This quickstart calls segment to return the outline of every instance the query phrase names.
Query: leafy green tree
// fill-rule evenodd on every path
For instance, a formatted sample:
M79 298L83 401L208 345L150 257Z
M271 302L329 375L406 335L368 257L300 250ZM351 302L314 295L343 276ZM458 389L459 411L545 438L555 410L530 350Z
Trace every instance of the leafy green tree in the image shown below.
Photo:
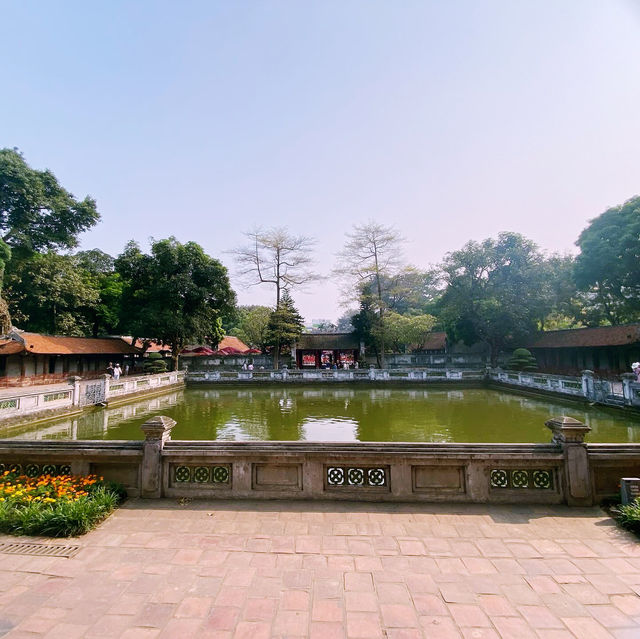
M441 279L439 271L434 268L422 270L412 266L407 266L388 276L383 277L383 299L388 309L402 315L416 315L432 313L442 292L441 287Z
M435 317L425 314L412 316L402 315L389 310L386 317L385 328L388 343L392 346L395 352L405 352L410 345L418 346L422 345L436 323Z
M144 254L135 242L129 242L124 251L115 261L115 268L122 278L123 288L121 301L120 326L134 337L151 339L171 346L174 369L177 365L179 352L187 342L198 341L216 344L223 338L222 319L234 311L235 297L230 285L227 270L219 261L207 255L199 244L193 242L181 243L173 237L163 240L153 241L150 254Z
M90 334L91 327L88 319L93 312L99 300L99 291L90 275L83 269L77 256L69 255L60 255L51 251L42 254L37 253L14 264L7 275L6 292L12 314L28 330L35 332L79 336Z
M267 328L267 343L272 347L274 367L277 370L279 366L279 359L284 350L290 349L293 342L302 334L304 327L304 323L302 318L295 306L292 297L286 289L281 293L280 303L276 309L271 313Z
M0 149L0 273L10 259L24 259L34 252L72 248L76 246L78 235L96 224L99 219L95 201L89 196L80 201L60 185L50 170L38 171L28 166L21 153L14 149ZM0 330L6 332L11 323L4 300L0 304ZM9 253L8 248L12 249L13 256Z
M250 306L239 307L238 312L239 320L235 326L229 330L229 334L237 337L250 346L264 351L268 345L267 330L272 311L269 307L256 305Z
M578 287L586 293L590 302L591 312L590 323L604 323L617 324L640 320L640 197L634 197L620 206L611 208L590 222L589 226L583 230L576 243L580 250L575 266L575 279Z
M80 265L84 270L93 287L98 290L98 298L95 304L89 309L87 318L91 329L91 336L96 337L102 334L113 334L118 330L120 299L122 295L123 285L121 275L115 272L114 258L98 249L94 249L75 253Z
M373 352L376 357L379 367L380 365L380 350L381 346L378 337L382 331L380 317L376 310L377 305L374 298L371 294L369 286L364 286L360 295L360 307L357 313L351 317L351 323L353 327L353 332L359 341L364 343L366 352Z
M533 371L537 369L537 363L535 358L529 350L524 348L516 348L513 352L512 356L507 363L507 367L512 370L523 371Z
M496 366L499 352L510 342L524 340L537 329L539 318L546 315L545 305L549 303L544 288L544 258L534 243L517 233L500 233L497 239L488 239L481 242L469 242L460 250L448 254L441 267L446 288L440 303L441 316L449 337L454 341L461 340L467 344L485 342L490 346L492 366Z

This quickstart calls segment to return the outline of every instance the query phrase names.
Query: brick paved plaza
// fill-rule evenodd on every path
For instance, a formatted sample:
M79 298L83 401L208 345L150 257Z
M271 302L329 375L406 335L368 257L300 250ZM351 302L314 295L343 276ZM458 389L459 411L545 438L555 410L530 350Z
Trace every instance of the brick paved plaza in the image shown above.
M161 637L189 638L350 637L505 639L640 638L640 545L597 509L464 505L402 505L290 502L198 502L179 504L175 500L131 501L93 532L80 539L81 551L71 559L0 554L0 634L12 638L122 637L126 639Z

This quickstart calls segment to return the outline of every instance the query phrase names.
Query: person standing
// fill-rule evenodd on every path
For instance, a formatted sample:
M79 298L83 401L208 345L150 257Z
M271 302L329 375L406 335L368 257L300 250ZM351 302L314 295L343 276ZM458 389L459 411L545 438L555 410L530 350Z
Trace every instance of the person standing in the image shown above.
M107 374L109 374L112 378L114 374L114 367L112 362L109 362L109 364L106 370Z
M122 371L118 362L116 364L113 370L113 377L116 381L120 378Z

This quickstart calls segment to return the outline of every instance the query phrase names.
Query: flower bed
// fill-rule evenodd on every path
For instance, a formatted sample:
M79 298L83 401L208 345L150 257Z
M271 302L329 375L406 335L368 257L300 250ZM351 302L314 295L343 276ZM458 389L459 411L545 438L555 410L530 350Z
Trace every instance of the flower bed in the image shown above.
M36 477L30 477L5 471L0 477L0 532L19 535L39 535L57 537L73 536L86 533L111 513L118 504L126 495L122 487L94 476L51 475L47 474Z

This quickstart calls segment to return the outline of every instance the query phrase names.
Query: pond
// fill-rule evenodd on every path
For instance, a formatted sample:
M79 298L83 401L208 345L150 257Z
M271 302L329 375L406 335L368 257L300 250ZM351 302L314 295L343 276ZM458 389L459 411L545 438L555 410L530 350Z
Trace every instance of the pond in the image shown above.
M536 399L488 389L448 389L306 386L302 387L235 388L203 387L175 390L163 395L112 407L94 409L82 415L4 429L2 437L14 439L95 439L128 440L142 439L141 424L153 415L168 415L177 421L171 438L190 440L266 440L432 442L550 442L550 433L543 423L553 416L570 415L592 427L587 442L640 442L640 422L634 421L626 414L548 399Z

